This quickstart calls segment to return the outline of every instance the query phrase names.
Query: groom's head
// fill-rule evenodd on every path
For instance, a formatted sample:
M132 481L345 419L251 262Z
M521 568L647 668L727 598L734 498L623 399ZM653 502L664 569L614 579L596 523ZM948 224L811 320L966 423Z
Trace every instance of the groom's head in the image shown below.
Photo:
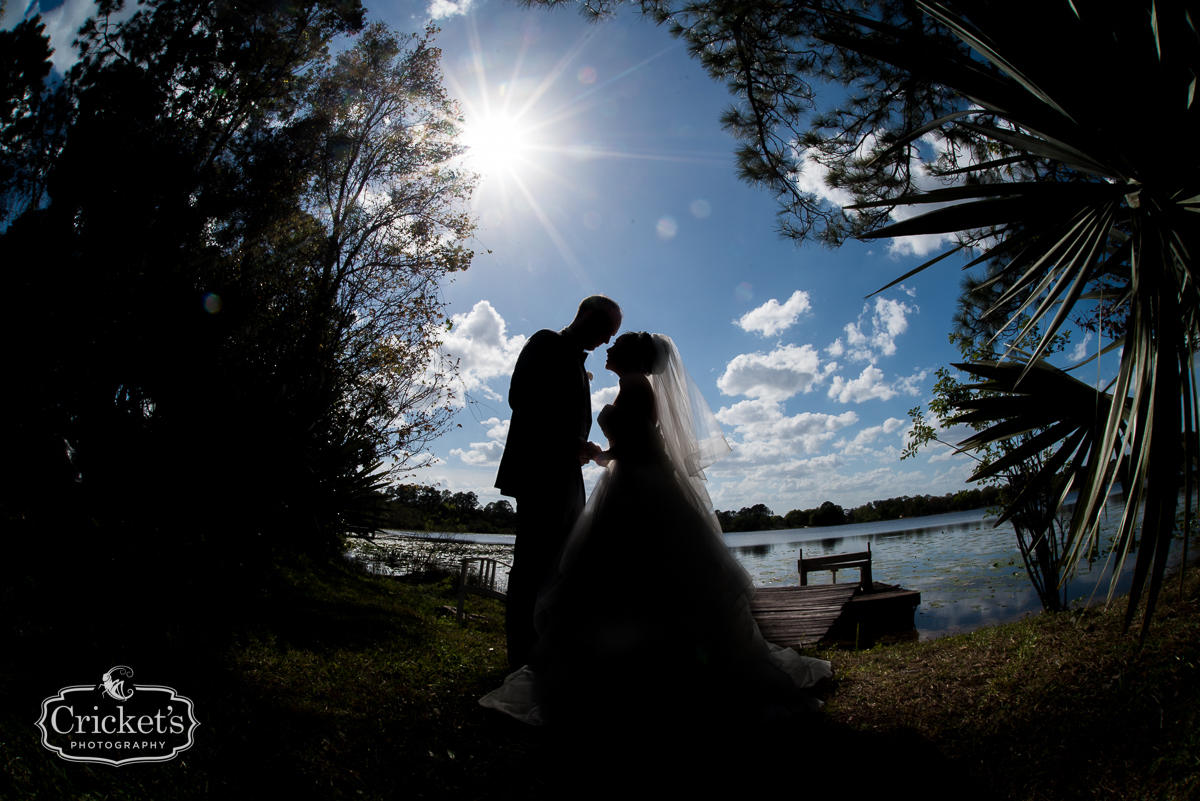
M568 327L582 341L584 349L589 351L609 342L619 329L622 321L622 313L620 307L613 300L603 295L594 295L586 298L581 302L574 319Z

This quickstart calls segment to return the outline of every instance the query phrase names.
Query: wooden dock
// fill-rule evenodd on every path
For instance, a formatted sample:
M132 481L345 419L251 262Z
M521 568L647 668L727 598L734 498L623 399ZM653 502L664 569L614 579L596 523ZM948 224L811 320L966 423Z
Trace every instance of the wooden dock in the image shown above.
M751 602L751 610L765 640L785 647L804 648L813 647L826 636L859 588L857 583L759 588Z
M914 611L920 600L920 592L872 581L873 591L865 594L858 583L759 588L750 605L764 639L785 647L810 648L823 640L860 639L865 643L881 634L913 628Z

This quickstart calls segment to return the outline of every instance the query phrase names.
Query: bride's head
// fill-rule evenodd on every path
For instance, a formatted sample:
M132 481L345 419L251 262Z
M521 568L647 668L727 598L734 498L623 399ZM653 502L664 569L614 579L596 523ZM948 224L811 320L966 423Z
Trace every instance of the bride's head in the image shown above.
M642 374L661 373L666 366L666 350L659 337L645 332L630 332L619 336L607 352L606 368L618 375L637 372Z

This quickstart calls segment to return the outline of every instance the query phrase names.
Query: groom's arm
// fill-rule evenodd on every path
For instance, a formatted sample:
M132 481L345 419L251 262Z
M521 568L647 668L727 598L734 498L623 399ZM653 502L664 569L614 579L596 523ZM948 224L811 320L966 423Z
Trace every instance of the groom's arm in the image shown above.
M558 334L549 330L535 333L519 355L510 384L508 403L516 416L520 416L524 435L531 449L540 451L543 458L558 456L565 459L574 458L585 464L592 454L587 442L579 433L579 375L578 355L565 350Z

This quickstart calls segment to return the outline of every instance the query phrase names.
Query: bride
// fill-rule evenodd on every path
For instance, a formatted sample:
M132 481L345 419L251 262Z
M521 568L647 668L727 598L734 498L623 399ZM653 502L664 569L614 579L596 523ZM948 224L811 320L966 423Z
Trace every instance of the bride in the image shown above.
M479 702L533 725L586 720L763 721L819 706L803 689L832 674L828 661L807 658L764 641L750 612L753 582L725 545L705 487L703 470L731 451L712 412L683 365L674 343L662 334L622 334L608 350L606 367L621 378L618 397L601 411L597 419L611 446L594 460L606 468L561 553L557 576L540 594L536 618L539 639L528 664L508 676L502 686Z

